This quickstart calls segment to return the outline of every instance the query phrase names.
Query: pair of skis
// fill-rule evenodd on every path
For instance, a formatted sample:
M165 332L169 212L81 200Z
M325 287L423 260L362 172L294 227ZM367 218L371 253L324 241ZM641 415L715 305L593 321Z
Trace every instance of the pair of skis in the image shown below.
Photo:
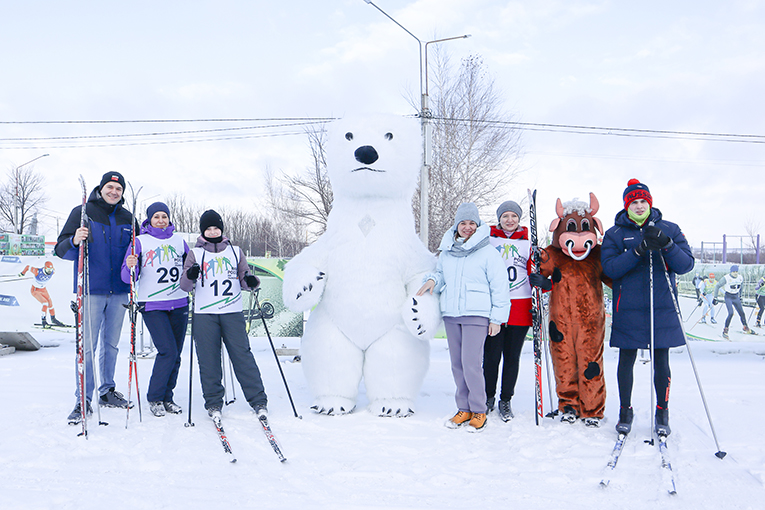
M283 454L274 434L271 429L266 415L259 415L258 420L268 441L281 463L287 460ZM229 462L234 463L238 460L234 455L227 437L223 428L220 416L216 416L212 419L216 430L217 434L224 451L229 458Z
M669 495L676 495L677 491L670 459L667 446L667 435L658 435L658 445L660 454L662 477L663 484L664 484ZM600 486L604 488L608 486L611 480L611 476L616 467L618 461L622 452L627 438L627 434L619 433L605 468L603 477L600 482ZM653 438L649 443L653 445Z

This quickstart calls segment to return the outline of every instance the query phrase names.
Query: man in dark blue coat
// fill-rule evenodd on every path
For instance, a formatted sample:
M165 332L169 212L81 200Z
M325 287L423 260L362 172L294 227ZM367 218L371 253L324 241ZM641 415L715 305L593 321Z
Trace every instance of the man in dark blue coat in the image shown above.
M74 291L77 292L77 268L80 243L86 239L89 282L86 289L88 295L84 302L83 340L86 366L86 394L88 413L95 383L92 363L94 350L99 346L99 371L100 375L99 404L103 406L125 408L129 405L120 392L115 391L114 375L120 335L126 309L130 286L121 281L121 267L124 255L130 243L135 226L131 212L123 208L125 181L119 172L108 172L103 175L100 185L91 192L86 205L89 226L81 227L81 206L75 207L71 212L58 238L54 253L61 258L74 261ZM77 404L68 418L70 424L80 423L82 417L78 386L76 390Z
M657 400L655 431L660 435L670 434L667 407L671 377L668 354L669 348L684 345L685 339L671 292L676 295L675 275L688 273L694 267L694 258L684 235L676 224L663 220L661 212L652 207L652 197L647 186L632 178L623 194L624 210L617 213L614 226L606 232L602 246L601 257L604 273L613 279L613 320L610 346L620 348L617 376L620 399L619 421L616 428L619 433L630 433L633 416L631 397L633 382L633 369L638 349L649 349L651 336L650 325L652 312L654 320L654 383ZM649 256L653 264L653 312L650 306L650 279ZM667 284L666 271L672 287Z

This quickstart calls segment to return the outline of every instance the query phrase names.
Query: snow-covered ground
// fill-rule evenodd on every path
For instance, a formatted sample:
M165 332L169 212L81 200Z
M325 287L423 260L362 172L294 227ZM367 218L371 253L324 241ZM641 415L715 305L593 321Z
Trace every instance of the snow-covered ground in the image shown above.
M414 416L405 419L379 418L366 411L363 394L360 408L351 415L336 417L319 416L308 410L312 400L299 364L283 358L281 363L302 420L294 417L267 338L252 338L252 346L269 392L271 424L289 461L279 463L237 386L237 401L223 410L224 425L238 462L229 464L203 407L196 367L193 385L193 427L185 428L189 378L188 349L184 353L176 400L185 408L183 416L152 417L144 401L142 422L132 409L127 430L124 410L104 409L100 413L109 426L99 426L91 419L89 439L77 436L80 426L67 426L66 417L74 405L74 334L34 330L33 335L44 344L58 346L0 356L0 508L20 509L277 508L576 508L631 508L760 509L765 501L765 338L734 334L733 342L720 342L711 326L695 325L694 335L707 328L716 341L694 341L691 346L721 448L729 454L720 461L685 347L670 355L673 379L670 403L670 454L679 494L670 497L662 484L657 448L643 442L650 437L649 365L637 362L634 399L636 422L608 489L598 487L616 435L613 429L619 411L615 377L617 351L607 348L605 359L608 393L605 424L596 430L546 419L537 427L534 422L531 343L527 342L513 406L516 418L505 425L492 413L484 433L445 429L443 423L454 411L453 386L445 340L433 340L431 364ZM128 337L126 328L117 369L117 388L126 393ZM153 360L139 360L140 391L147 388ZM276 344L297 347L297 339L274 339ZM545 411L549 409L548 389L544 387Z

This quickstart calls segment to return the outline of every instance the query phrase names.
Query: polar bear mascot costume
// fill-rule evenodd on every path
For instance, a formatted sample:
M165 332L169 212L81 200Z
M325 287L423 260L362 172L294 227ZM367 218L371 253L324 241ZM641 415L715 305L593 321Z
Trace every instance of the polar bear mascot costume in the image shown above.
M327 166L334 197L325 232L286 265L283 287L284 302L290 309L299 312L311 310L301 343L301 355L304 372L315 399L312 409L326 415L350 413L355 407L360 381L364 377L371 412L384 416L409 416L415 411L414 402L429 365L429 343L441 320L437 296L415 297L425 274L434 270L436 260L416 235L411 204L421 163L422 141L419 125L415 120L391 116L345 118L332 125L327 147Z

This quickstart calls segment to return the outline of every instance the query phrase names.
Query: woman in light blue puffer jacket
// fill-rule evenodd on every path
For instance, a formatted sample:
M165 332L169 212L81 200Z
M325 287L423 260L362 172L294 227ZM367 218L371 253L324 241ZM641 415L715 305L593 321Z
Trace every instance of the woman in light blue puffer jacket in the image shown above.
M490 227L480 220L477 207L472 202L459 205L453 227L446 232L439 247L440 253L435 273L427 275L418 295L435 290L440 291L440 304L447 336L453 374L457 388L455 395L458 412L446 422L446 427L455 428L466 425L471 432L482 430L486 423L486 396L482 365L484 341L487 335L494 336L499 332L501 324L508 319L510 305L508 276L505 264L499 253L489 242Z

